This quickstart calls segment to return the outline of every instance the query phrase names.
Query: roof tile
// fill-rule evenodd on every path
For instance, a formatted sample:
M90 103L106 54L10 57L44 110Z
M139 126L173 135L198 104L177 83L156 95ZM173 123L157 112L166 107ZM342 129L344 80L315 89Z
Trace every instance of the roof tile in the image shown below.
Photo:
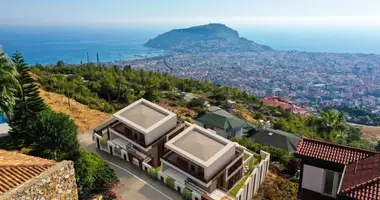
M296 154L298 155L305 156L318 159L337 163L342 164L348 164L356 161L376 154L376 152L361 149L353 148L341 145L338 145L322 141L314 140L306 138L302 138L297 145L297 149Z
M39 175L44 171L55 164L55 162L50 160L45 159L26 155L19 153L0 150L0 195L14 188Z

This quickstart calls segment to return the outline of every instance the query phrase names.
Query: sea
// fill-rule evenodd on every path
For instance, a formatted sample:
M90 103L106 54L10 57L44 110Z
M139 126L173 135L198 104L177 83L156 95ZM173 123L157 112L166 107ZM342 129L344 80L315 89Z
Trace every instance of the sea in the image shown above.
M158 35L177 27L164 27L154 26L150 27L110 26L70 26L56 25L52 26L44 25L0 25L0 44L5 52L11 56L17 49L21 52L29 64L55 64L58 60L62 60L67 63L76 63L87 62L87 53L90 61L96 62L98 53L100 62L104 62L123 61L165 55L165 51L158 49L154 49L142 46L144 43ZM291 50L317 52L354 53L380 54L380 28L367 29L349 28L322 28L266 27L243 27L235 28L231 26L239 32L241 36L261 44L270 46L274 49L281 50Z

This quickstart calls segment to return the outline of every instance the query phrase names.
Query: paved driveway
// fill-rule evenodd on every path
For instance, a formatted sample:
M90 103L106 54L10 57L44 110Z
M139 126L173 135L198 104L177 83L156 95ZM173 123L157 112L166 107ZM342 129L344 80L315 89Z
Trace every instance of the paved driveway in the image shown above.
M92 135L88 133L77 136L80 144L80 145L88 151L93 152L100 156L104 160L108 163L111 168L113 168L120 181L119 186L115 190L119 198L120 197L124 200L177 200L182 199L180 194L172 190L165 186L162 182L156 181L152 179L148 176L146 172L142 171L132 164L112 156L105 152L96 149L95 145L92 140Z

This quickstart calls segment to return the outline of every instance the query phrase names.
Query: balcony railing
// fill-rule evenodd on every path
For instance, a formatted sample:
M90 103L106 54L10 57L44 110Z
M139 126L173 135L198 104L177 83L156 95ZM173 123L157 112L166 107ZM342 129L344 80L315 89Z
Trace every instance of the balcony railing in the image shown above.
M189 169L188 167L188 163L186 162L180 161L182 160L186 161L178 155L171 151L169 151L161 158L164 160L175 166L188 174L189 174L194 177L203 182L208 182L208 181L204 179L204 173L200 172L196 172ZM178 159L179 158L181 159Z
M144 147L146 147L145 144L145 139L143 135L139 135L141 136L136 138L131 130L125 129L125 126L123 124L119 123L118 123L109 128L122 136L127 138L140 145ZM134 134L138 134L140 133L136 133Z
M192 180L191 179L187 179L186 181L185 179L185 186L189 188L191 190L196 192L200 194L207 194L207 191L204 190L196 185L197 184L192 183Z

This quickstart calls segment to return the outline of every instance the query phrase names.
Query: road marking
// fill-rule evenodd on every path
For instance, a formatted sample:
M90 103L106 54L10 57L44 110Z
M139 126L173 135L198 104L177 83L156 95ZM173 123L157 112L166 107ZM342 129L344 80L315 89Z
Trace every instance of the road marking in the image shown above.
M128 173L136 178L153 189L161 194L165 197L169 199L170 200L175 200L173 199L168 196L151 185L136 175L120 166L109 161L102 159L109 164L110 164ZM88 139L83 139L79 141L79 145L80 144L85 141L90 140L92 140L92 138L86 138Z

